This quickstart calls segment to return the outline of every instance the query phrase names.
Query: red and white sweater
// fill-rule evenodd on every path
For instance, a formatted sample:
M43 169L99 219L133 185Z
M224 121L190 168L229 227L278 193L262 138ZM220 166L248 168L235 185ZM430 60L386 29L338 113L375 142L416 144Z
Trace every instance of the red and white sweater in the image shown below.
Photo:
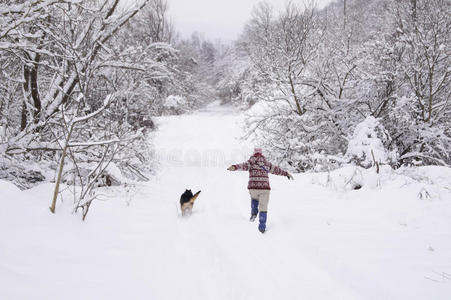
M261 153L256 153L252 155L248 161L240 164L233 165L236 170L249 171L249 176L248 189L270 190L270 187L268 173L274 174L275 175L288 176L288 173L277 166L271 165Z

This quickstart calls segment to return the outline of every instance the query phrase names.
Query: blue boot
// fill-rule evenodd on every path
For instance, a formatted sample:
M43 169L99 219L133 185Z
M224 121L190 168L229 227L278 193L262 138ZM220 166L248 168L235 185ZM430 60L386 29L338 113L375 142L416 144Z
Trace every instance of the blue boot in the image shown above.
M259 215L259 223L258 230L262 233L264 233L266 229L267 212L265 211L261 211Z
M255 219L258 213L258 204L259 204L258 200L252 199L251 202L251 215L250 220L252 223Z

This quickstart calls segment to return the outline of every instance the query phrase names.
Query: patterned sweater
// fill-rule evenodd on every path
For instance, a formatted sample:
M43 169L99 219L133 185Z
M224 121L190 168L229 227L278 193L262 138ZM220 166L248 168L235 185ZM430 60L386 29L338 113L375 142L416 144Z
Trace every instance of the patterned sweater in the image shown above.
M288 176L288 173L277 166L271 165L261 153L256 153L251 156L249 160L243 163L239 164L233 165L236 170L249 171L249 176L248 189L271 190L269 182L268 173L284 176Z

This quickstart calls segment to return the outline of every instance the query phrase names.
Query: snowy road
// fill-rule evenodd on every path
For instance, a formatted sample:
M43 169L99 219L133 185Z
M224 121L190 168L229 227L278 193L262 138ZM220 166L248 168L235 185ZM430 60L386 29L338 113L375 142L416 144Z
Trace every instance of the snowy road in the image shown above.
M155 141L161 162L160 180L152 189L151 194L163 202L154 213L154 218L168 217L163 228L170 230L168 238L175 243L173 247L169 245L160 245L169 262L160 266L161 270L156 273L156 281L160 283L154 287L157 299L292 299L307 296L323 299L339 298L348 299L359 298L349 288L338 283L300 251L305 245L296 229L289 226L297 212L293 211L284 218L278 211L287 205L283 190L294 184L283 177L272 177L273 191L270 203L268 232L263 237L257 230L257 223L249 223L250 203L247 188L248 172L226 172L227 165L246 161L253 148L237 138L243 134L238 124L241 117L228 108L221 108L213 105L198 114L162 120L159 133ZM190 219L174 219L174 203L186 188L202 191ZM176 286L165 289L157 288L175 282ZM302 199L301 191L291 197Z
M451 198L449 194L426 201L417 199L418 187L400 188L397 182L379 189L363 189L356 191L337 191L314 183L315 175L297 174L293 183L284 177L270 177L272 188L268 214L268 232L262 236L257 230L257 223L249 223L249 197L246 189L247 177L246 172L227 172L226 167L232 162L243 162L250 154L251 146L236 138L243 134L238 124L243 116L232 109L212 105L193 115L160 118L155 143L160 163L157 178L144 185L130 202L125 200L120 191L109 190L109 201L97 202L85 223L68 213L64 205L59 205L56 216L50 216L47 207L51 186L45 185L26 192L29 198L12 201L6 197L0 200L0 299L310 299L451 299ZM178 199L185 189L202 190L190 218L179 218L177 208ZM21 194L10 188L7 195Z

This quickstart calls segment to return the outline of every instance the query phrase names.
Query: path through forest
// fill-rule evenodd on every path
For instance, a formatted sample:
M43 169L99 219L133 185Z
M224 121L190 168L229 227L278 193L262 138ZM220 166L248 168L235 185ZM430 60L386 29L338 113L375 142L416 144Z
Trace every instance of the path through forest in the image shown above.
M95 202L85 224L70 213L70 203L59 203L56 215L50 215L47 208L53 185L43 185L26 192L28 198L4 201L0 213L0 228L7 228L0 242L0 299L281 299L448 299L451 293L451 231L449 225L451 202L445 199L429 201L418 200L416 187L402 188L397 181L378 189L365 188L355 191L339 191L316 183L316 174L297 174L294 181L275 176L270 177L272 188L268 216L268 231L263 235L257 231L257 223L248 222L250 208L246 172L230 172L225 169L231 162L243 162L251 154L252 146L240 140L242 112L213 103L198 113L158 118L159 127L154 140L159 164L156 177L139 187L131 200L120 188L109 188L102 200ZM202 191L189 218L181 218L177 207L179 198L186 188ZM23 194L8 186L10 198Z

